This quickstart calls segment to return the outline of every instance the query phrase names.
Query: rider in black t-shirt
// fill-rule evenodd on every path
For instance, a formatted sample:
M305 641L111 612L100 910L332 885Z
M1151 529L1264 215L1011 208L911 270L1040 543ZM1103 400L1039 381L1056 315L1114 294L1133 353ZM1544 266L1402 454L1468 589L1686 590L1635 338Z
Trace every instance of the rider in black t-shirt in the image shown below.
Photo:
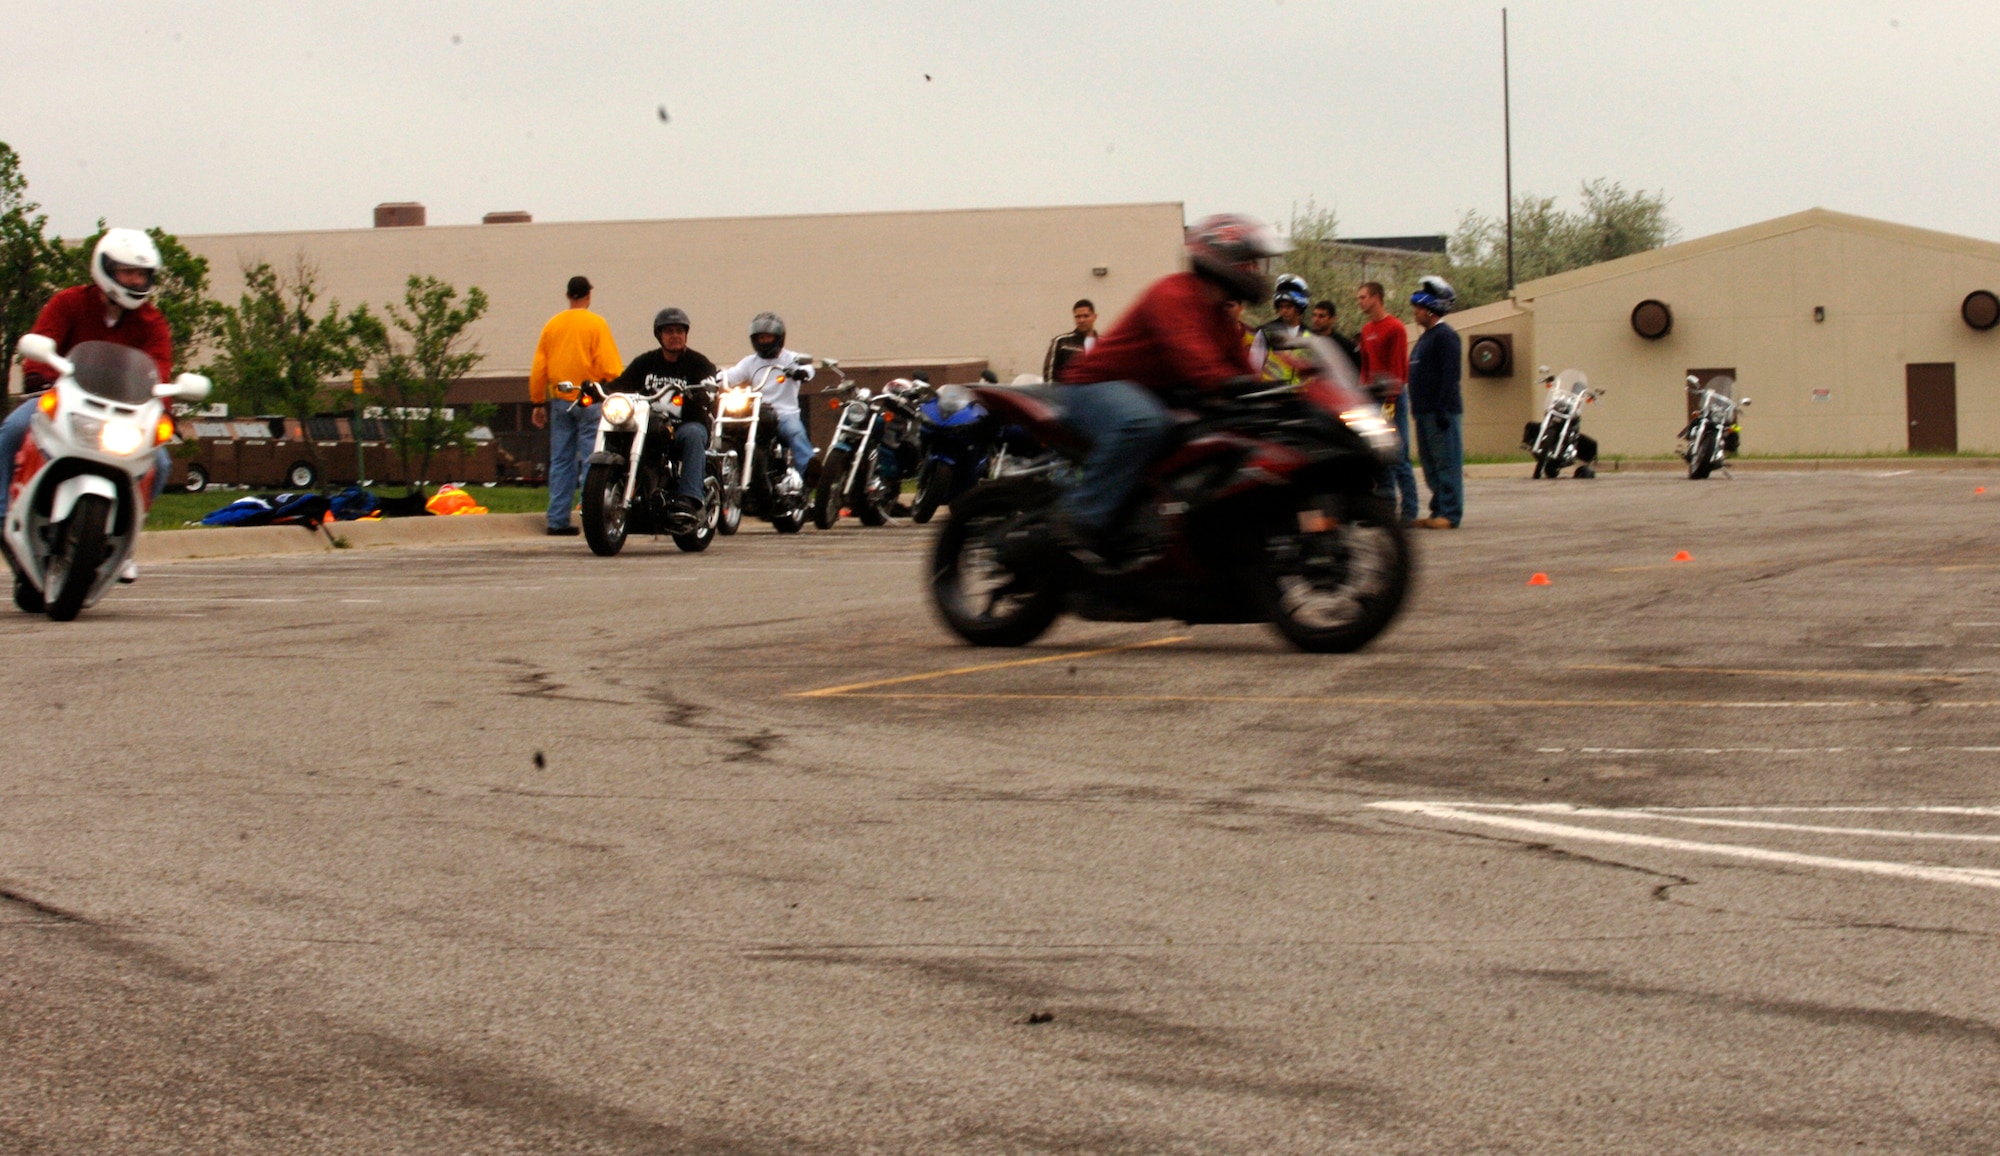
M617 379L606 387L606 392L657 392L665 385L685 391L681 422L674 434L674 454L681 465L679 488L674 500L676 513L688 517L699 515L702 508L710 407L715 403L709 391L690 391L686 389L720 373L709 358L687 347L690 319L683 309L668 306L657 313L652 330L660 346L632 360Z

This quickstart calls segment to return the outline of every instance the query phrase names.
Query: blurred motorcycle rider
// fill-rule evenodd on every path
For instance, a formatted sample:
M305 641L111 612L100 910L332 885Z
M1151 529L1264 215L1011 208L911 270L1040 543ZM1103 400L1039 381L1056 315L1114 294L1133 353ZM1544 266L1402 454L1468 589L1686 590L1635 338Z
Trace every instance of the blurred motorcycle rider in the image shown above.
M672 511L680 533L691 529L703 506L707 448L713 396L707 391L691 391L687 388L717 375L719 371L710 359L688 347L690 316L678 307L666 307L657 312L652 329L659 347L635 358L607 388L607 392L657 393L663 390L682 390L684 398L679 426L673 431L674 453L680 465L679 489L673 500Z
M53 339L58 354L66 356L75 345L90 341L110 342L139 350L154 359L162 382L172 380L173 347L169 324L153 302L162 263L157 247L145 232L127 228L108 229L94 248L90 262L91 282L54 293L29 331ZM53 367L32 360L23 360L24 401L0 425L0 519L4 517L9 502L14 462L30 428L37 395L52 386L59 376ZM156 499L163 489L172 463L165 446L158 450L151 494ZM130 582L137 578L137 564L128 560L119 581Z
M1172 426L1162 395L1218 395L1231 385L1247 384L1253 373L1241 325L1231 317L1230 304L1261 300L1270 287L1262 263L1289 248L1271 229L1243 215L1221 214L1203 219L1187 231L1190 270L1157 280L1093 348L1068 364L1056 393L1066 421L1091 441L1077 484L1065 494L1055 525L1058 543L1087 563L1102 557L1102 544Z
M739 385L754 382L761 371L775 366L780 372L768 374L763 387L763 400L776 418L779 436L792 451L793 465L803 479L815 452L800 413L799 382L812 380L814 374L809 357L785 347L786 329L783 320L774 313L766 311L755 315L750 325L750 340L753 352L726 371L726 384Z

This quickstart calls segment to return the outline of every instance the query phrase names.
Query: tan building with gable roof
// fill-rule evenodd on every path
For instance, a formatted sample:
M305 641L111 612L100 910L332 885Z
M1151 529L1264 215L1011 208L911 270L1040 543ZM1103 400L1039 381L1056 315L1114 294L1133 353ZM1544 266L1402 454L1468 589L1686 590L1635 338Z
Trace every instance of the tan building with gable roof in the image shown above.
M1670 455L1687 415L1686 376L1730 369L1751 405L1742 418L1744 452L1752 454L1848 454L1878 452L2000 452L2000 283L2000 244L1816 209L1519 285L1512 299L1452 316L1466 346L1466 443L1469 454L1518 451L1524 423L1540 420L1543 400L1534 378L1537 366L1580 369L1607 394L1585 412L1584 427L1609 455ZM1481 337L1512 345L1507 372L1481 377L1480 358L1500 360Z

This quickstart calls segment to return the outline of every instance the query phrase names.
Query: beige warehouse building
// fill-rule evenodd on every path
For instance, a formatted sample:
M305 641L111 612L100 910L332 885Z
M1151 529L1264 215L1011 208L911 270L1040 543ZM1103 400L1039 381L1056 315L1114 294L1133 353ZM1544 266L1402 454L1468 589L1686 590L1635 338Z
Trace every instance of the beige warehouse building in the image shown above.
M1584 425L1609 456L1670 454L1687 416L1686 376L1730 371L1753 403L1742 419L1745 453L2000 452L2000 244L1815 209L1519 285L1512 298L1450 318L1465 340L1466 450L1486 455L1518 450L1524 422L1540 420L1543 399L1534 379L1537 365L1580 369L1608 393L1586 412Z
M525 402L527 377L541 325L564 306L563 286L572 274L586 274L596 286L593 308L606 317L627 360L652 346L651 319L665 305L680 305L694 318L691 345L726 365L748 352L747 329L753 314L769 309L785 317L793 347L854 366L986 368L1004 375L1040 371L1047 340L1067 327L1071 302L1086 296L1114 317L1155 278L1182 266L1183 209L1178 203L1101 206L619 222L530 223L520 214L492 214L490 224L424 226L422 206L381 206L376 229L187 236L182 242L210 262L213 296L230 303L240 294L243 265L263 260L281 268L301 253L319 269L322 302L336 298L346 307L401 301L405 278L414 272L485 291L492 305L472 335L487 357L454 401Z

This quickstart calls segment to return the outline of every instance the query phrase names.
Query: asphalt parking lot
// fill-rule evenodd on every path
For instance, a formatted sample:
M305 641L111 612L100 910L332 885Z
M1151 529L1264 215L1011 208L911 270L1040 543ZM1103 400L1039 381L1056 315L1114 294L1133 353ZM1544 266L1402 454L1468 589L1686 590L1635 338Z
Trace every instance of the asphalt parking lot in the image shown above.
M925 527L743 534L698 557L643 543L608 561L569 541L163 564L73 624L0 616L0 657L15 674L0 828L0 1149L12 1152L943 1152L1991 1152L2000 1118L2000 479L1884 468L1852 472L1472 481L1465 529L1421 534L1421 580L1402 621L1361 655L1299 656L1262 628L1065 624L1027 651L969 651L936 626L921 595Z

